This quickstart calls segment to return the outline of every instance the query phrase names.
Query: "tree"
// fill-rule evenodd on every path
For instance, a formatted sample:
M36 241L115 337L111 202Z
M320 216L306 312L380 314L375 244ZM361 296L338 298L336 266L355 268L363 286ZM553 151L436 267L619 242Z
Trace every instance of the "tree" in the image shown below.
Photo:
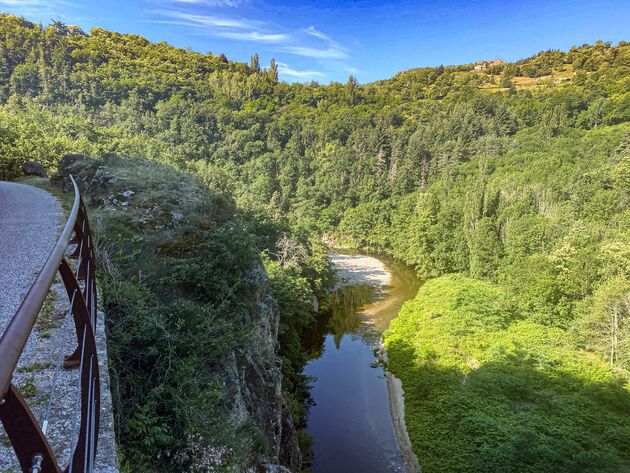
M580 315L575 326L575 330L585 347L598 353L609 362L610 366L619 366L625 369L630 368L630 284L625 276L618 276L608 280L599 287L592 296L584 300L578 311Z
M305 265L308 257L308 252L305 246L296 239L284 233L276 242L276 249L274 254L276 257L279 265L284 268L298 270Z
M608 99L601 97L592 102L589 106L588 109L581 112L577 120L578 125L584 128L590 129L591 128L596 128L604 122L604 117L610 108Z
M0 97L3 97L10 78L10 73L6 49L3 43L0 43Z
M269 78L270 78L272 82L277 83L278 81L278 68L276 63L275 58L272 58L270 63L269 74Z
M513 83L514 72L512 68L506 65L503 69L500 78L500 87L509 89L513 89L515 86L514 81Z
M256 74L260 74L260 69L259 58L258 53L255 53L252 57L251 55L250 64L250 71Z
M497 276L499 264L502 254L502 248L495 223L491 218L485 217L479 221L477 227L472 234L470 253L470 272L471 276L481 279L495 280Z
M346 83L345 87L345 91L347 100L350 105L354 105L356 97L356 91L359 85L357 79L352 75L350 75Z

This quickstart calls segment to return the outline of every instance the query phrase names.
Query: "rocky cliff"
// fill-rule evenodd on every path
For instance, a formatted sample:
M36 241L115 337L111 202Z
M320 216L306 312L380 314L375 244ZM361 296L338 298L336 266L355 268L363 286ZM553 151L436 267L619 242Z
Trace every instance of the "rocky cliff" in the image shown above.
M269 442L267 471L281 471L278 464L284 465L292 471L299 471L301 459L296 430L287 405L282 392L282 376L278 354L278 329L280 316L277 303L271 296L266 273L262 267L257 267L251 271L248 282L252 292L251 296L256 302L249 314L249 325L252 329L250 341L245 349L233 352L225 366L225 371L230 389L233 415L238 422L246 422L249 417L265 435Z

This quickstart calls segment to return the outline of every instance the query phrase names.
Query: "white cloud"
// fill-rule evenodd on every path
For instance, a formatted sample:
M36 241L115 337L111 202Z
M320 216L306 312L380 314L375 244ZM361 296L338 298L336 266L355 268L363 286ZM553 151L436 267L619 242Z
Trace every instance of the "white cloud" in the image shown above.
M80 5L64 0L0 0L0 7L3 6L19 9L27 9L47 11L56 6L78 7Z
M184 11L165 9L161 9L154 12L168 18L163 20L148 20L157 23L189 26L203 29L203 34L211 36L243 41L278 44L276 51L289 54L318 59L344 59L349 57L345 48L326 34L318 30L313 26L300 30L306 34L326 42L325 46L320 48L307 46L295 43L293 35L286 33L268 32L266 27L267 23L259 21L193 13ZM181 3L196 4L203 2L238 2L242 0L173 0Z
M173 24L182 24L191 26L202 27L246 28L250 28L257 25L259 23L245 20L227 18L210 15L203 15L187 13L170 10L156 10L156 13L177 20L179 20Z
M324 74L318 71L301 70L297 70L292 68L288 65L284 63L277 62L279 75L283 75L302 79L317 78L324 78L325 76Z
M150 20L155 23L162 23L189 26L201 28L205 28L204 33L211 36L247 41L273 43L283 42L289 40L290 36L286 34L261 32L257 30L265 24L257 21L229 18L212 15L205 15L188 13L171 10L157 10L156 13L171 18L168 20Z
M0 5L4 6L15 7L23 7L44 6L45 2L41 0L0 0Z
M70 21L77 21L77 15L76 10L83 7L67 0L0 0L0 11L23 16L32 21L40 21L44 24L48 23L53 19L60 19L68 22L66 13L71 7L73 14Z
M279 51L295 55L321 59L341 59L349 57L347 53L339 48L335 48L319 49L301 46L287 46L279 49Z
M287 53L302 56L320 59L341 59L349 57L345 49L342 45L327 34L317 29L312 25L301 30L301 31L306 34L328 43L327 47L321 48L304 46L298 45L288 46L282 50Z
M224 31L215 31L210 33L213 36L246 41L263 42L277 43L285 41L289 39L289 35L283 34L268 34L255 31L244 32Z
M357 68L353 67L345 67L344 70L352 74L362 74L363 72L363 71Z
M332 43L336 43L331 37L324 33L318 30L313 26L310 26L302 30L304 32L310 35L318 38Z

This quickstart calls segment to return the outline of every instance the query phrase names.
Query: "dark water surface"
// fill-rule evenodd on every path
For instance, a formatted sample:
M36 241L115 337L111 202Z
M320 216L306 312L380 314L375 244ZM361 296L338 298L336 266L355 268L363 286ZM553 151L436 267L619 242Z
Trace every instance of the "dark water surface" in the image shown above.
M312 451L314 458L311 468L314 473L372 473L403 472L403 464L392 424L386 380L383 368L377 365L374 350L382 332L397 314L403 302L415 296L420 285L412 271L406 267L384 260L386 268L392 275L391 284L382 291L376 291L364 286L351 286L340 289L334 294L332 306L321 317L319 328L311 341L312 357L304 372L315 379L311 384L311 396L314 404L309 411L307 431L314 439Z

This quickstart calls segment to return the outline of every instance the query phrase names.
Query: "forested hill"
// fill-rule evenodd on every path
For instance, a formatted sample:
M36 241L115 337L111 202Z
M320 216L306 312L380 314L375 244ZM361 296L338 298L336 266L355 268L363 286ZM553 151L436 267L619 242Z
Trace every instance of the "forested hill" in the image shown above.
M203 424L203 416L193 419L177 388L194 367L205 366L207 360L192 357L180 339L181 361L165 380L152 375L151 363L142 357L163 342L161 327L139 325L137 314L157 314L174 336L194 321L195 330L222 329L207 352L214 357L230 357L222 341L247 346L249 334L222 311L223 322L208 329L185 303L170 307L164 273L176 278L176 294L192 299L210 311L224 300L246 313L231 289L241 273L222 281L212 268L226 268L220 252L255 262L261 252L280 311L279 355L283 357L283 397L298 425L303 417L304 380L299 375L306 358L299 339L312 322L311 296L323 294L329 281L322 240L385 252L412 266L428 282L415 302L406 306L386 337L393 370L402 378L409 402L407 420L411 438L425 472L439 471L446 457L452 471L630 471L630 401L628 387L630 344L630 43L581 45L566 51L547 51L511 64L493 60L468 65L413 69L376 83L289 84L279 81L274 62L264 69L254 53L249 64L231 62L221 55L201 54L95 28L89 34L58 22L44 28L7 14L0 16L0 160L16 164L35 159L54 171L64 153L81 153L97 159L85 176L106 176L123 193L125 181L141 188L140 172L158 192L128 198L129 211L101 189L94 203L104 207L103 241L121 239L141 260L114 251L110 262L125 282L105 289L105 303L121 326L135 329L110 333L113 351L130 359L113 360L120 400L118 409L123 457L131 471L184 471L191 463L186 437L221 444L220 426ZM216 461L242 465L270 458L273 443L264 426L246 424L230 438L242 438L247 461L236 460L230 450ZM196 412L217 412L230 389L224 378L211 378L212 389L193 391ZM177 227L187 189L210 193L199 202L219 202L206 217L202 204L189 206L202 216ZM144 217L159 208L175 177L179 196L154 229ZM175 242L165 248L156 240L173 237ZM220 240L218 246L207 245L209 235ZM158 258L159 271L150 266Z
M604 42L573 48L568 52L548 51L513 64L502 64L475 71L475 65L417 69L400 74L389 80L360 86L352 76L345 85L289 84L278 82L275 65L263 70L254 55L250 65L231 62L220 56L204 55L145 40L141 36L117 34L96 28L88 35L77 28L57 23L44 28L7 14L0 17L0 92L6 105L35 115L41 127L17 122L15 113L2 118L8 130L2 156L15 161L36 157L50 165L67 149L98 155L109 153L138 156L193 169L246 205L270 212L286 214L318 227L334 228L346 210L366 201L419 190L431 179L478 154L481 143L492 153L500 152L506 138L524 130L536 131L544 141L574 130L581 131L626 121L628 108L628 67L630 48L626 42L614 47ZM42 146L33 147L21 142L25 132Z

